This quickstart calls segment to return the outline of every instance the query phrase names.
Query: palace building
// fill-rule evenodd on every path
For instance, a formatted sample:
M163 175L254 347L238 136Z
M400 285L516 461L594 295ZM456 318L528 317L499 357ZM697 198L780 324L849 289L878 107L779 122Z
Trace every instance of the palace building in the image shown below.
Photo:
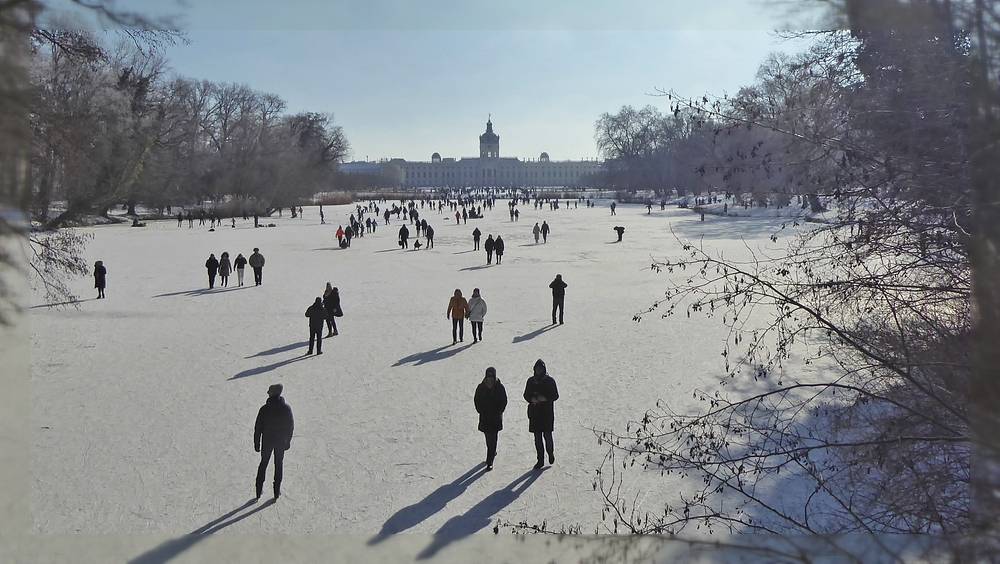
M414 188L516 187L520 188L559 187L575 188L590 186L596 173L602 168L599 160L571 161L552 161L546 152L542 152L538 160L523 160L516 157L500 157L500 136L494 132L492 122L488 119L485 132L479 136L479 157L443 158L435 151L429 161L407 161L401 158L385 159L379 162L354 162L342 164L341 171L347 174L379 175L386 166L393 165L398 166L404 174L403 187Z

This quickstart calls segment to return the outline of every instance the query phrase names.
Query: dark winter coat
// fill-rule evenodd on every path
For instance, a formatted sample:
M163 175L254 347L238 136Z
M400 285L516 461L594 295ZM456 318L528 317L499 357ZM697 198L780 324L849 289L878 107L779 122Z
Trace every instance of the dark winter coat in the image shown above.
M486 240L484 244L484 248L487 253L489 253L493 252L495 243L494 239L490 236L486 239Z
M260 408L255 424L254 437L255 450L259 450L261 446L278 448L286 450L290 447L290 442L293 436L294 422L291 408L280 395L268 398L264 406Z
M222 276L229 276L232 270L230 259L228 257L220 260L219 263L219 274Z
M322 302L314 302L306 311L304 316L310 319L309 320L310 329L314 331L322 331L323 328L328 317L327 311Z
M205 265L208 270L209 275L213 276L217 274L219 267L219 261L215 257L211 257L206 261Z
M554 279L549 286L552 290L552 294L554 299L563 299L565 295L565 290L568 285L561 279Z
M239 255L235 260L235 269L240 270L245 269L247 263L247 259Z
M324 296L323 304L329 318L338 317L344 315L341 309L339 292L331 291Z
M557 400L559 396L555 380L546 374L543 378L539 379L534 376L528 378L523 397L528 403L527 413L529 421L529 432L552 432L554 427L554 415L553 402ZM531 404L532 399L537 397L545 397L547 401Z
M478 430L484 432L497 432L503 429L502 416L508 401L504 387L497 378L492 389L487 387L485 383L480 383L476 390L474 400L476 409L479 414L479 421Z
M95 288L100 289L106 288L106 279L107 271L105 266L101 265L99 266L95 266L94 274L95 280Z
M472 234L474 238L475 242L479 240L481 236L481 232L477 227L473 232Z
M255 252L250 255L248 262L252 268L261 268L264 266L265 262L263 255L258 252Z
M497 255L502 255L504 251L504 242L501 237L498 236L494 241L494 250Z

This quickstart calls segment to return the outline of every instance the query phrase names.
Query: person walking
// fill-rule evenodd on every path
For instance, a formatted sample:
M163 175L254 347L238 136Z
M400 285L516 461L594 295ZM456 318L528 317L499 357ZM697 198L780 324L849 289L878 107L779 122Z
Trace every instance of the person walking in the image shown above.
M554 453L554 446L552 434L554 427L554 408L553 404L559 397L557 386L555 381L547 372L543 359L538 359L533 367L533 375L527 380L523 396L528 403L527 413L529 421L529 430L534 436L537 461L533 468L540 469L544 464L544 452L547 451L549 456L549 464L553 464L555 460Z
M544 220L541 226L541 232L543 240L543 244L548 242L547 241L547 236L550 230L550 228L547 223Z
M105 299L105 294L107 270L102 261L96 261L93 275L95 279L95 288L98 292L97 299Z
M611 211L611 215L614 216L616 215L616 204L615 202L611 202L610 207Z
M228 252L223 252L219 264L219 268L220 284L223 288L228 286L228 279L232 270L232 266Z
M453 332L453 345L460 341L464 341L464 321L468 314L468 301L463 297L460 289L456 289L452 298L450 299L446 314L446 317L452 318Z
M474 403L479 416L478 430L484 433L487 447L486 464L486 470L491 472L497 451L498 433L503 429L502 416L508 401L507 395L504 387L497 377L496 370L493 366L486 368L484 379L477 387L474 397Z
M537 221L532 229L532 231L534 238L535 244L538 244L541 231L541 229Z
M254 430L254 445L255 451L261 453L261 460L257 472L255 488L257 500L261 497L267 466L273 453L274 459L274 471L273 492L276 499L280 496L280 486L283 475L283 460L285 451L289 450L294 428L294 421L291 409L282 396L283 387L281 383L271 385L268 389L268 398L264 406L260 408L256 420Z
M432 226L428 225L424 228L427 244L428 249L434 248L434 230Z
M399 244L402 249L408 248L408 244L407 239L408 241L409 231L404 223L400 228L399 233Z
M343 316L343 312L341 308L339 290L338 288L334 287L328 281L323 297L323 304L327 312L327 318L326 320L328 331L327 337L335 336L339 334L336 324L335 318Z
M210 289L214 288L215 279L217 275L219 269L220 263L216 258L214 254L210 254L210 256L207 260L205 264L208 273L209 285Z
M468 317L470 321L474 338L473 343L476 343L482 340L482 330L484 318L487 312L487 305L484 299L481 297L479 288L475 288L471 297L468 302Z
M497 265L501 264L504 250L504 242L501 236L498 235L494 241L494 252L496 253Z
M324 305L321 297L316 297L314 303L305 311L305 315L309 320L309 324L310 334L307 354L313 354L313 344L315 339L316 347L316 355L322 355L322 342L323 334L322 330L327 319L327 311Z
M550 284L549 286L552 290L553 303L552 310L552 325L556 324L556 313L558 308L558 320L559 324L563 324L563 317L565 290L568 285L562 280L561 274L557 274L555 278Z
M248 263L254 272L255 284L257 286L262 285L262 270L265 263L265 257L259 252L259 248L254 247L252 255L248 258Z
M247 264L247 260L240 252L237 256L234 262L234 266L237 274L238 282L238 286L242 287L244 284L244 280L245 268Z
M487 256L487 263L488 265L492 264L492 259L494 248L495 243L491 233L487 238L484 244L484 248L486 252Z
M481 232L477 226L472 233L474 241L474 250L480 250L480 244Z

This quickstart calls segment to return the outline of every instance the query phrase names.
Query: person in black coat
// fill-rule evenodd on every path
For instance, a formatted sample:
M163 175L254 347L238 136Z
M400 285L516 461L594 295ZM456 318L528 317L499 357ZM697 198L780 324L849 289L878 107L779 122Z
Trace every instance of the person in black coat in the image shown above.
M486 369L484 380L477 387L474 398L475 407L479 415L479 421L478 430L484 433L487 447L486 471L492 470L497 449L498 435L499 431L503 429L502 420L502 415L507 403L507 395L504 387L497 377L495 367L490 367Z
M555 278L550 284L549 286L552 290L553 303L552 310L552 325L556 324L556 314L558 308L558 323L563 325L563 317L565 290L568 285L562 280L561 274L557 274Z
M487 263L489 266L492 262L492 258L495 244L492 234L489 234L484 244L484 248L486 252L487 256Z
M474 250L480 250L480 244L481 232L477 226L472 233L474 241Z
M339 334L336 324L335 318L343 315L340 303L339 288L333 287L328 281L323 298L323 304L327 314L326 320L328 331L327 337L335 336Z
M559 396L555 380L547 374L545 363L542 359L538 359L533 368L533 376L527 380L523 396L528 403L527 413L529 421L529 431L534 434L537 459L534 469L541 469L544 463L543 438L549 457L549 463L553 464L555 459L552 433L554 426L554 413L553 402L557 400Z
M313 342L316 341L316 355L322 355L322 349L323 330L327 317L327 311L324 305L321 297L316 297L314 303L305 311L305 317L309 318L309 326L310 330L308 354L313 354Z
M409 231L404 223L401 227L399 231L399 243L400 247L404 249L408 248L408 242L407 242L409 235Z
M96 299L101 299L105 298L105 293L107 271L105 266L103 265L103 261L96 261L94 271L95 287L98 291L98 295Z
M210 258L206 261L205 265L207 269L209 281L209 287L210 289L214 288L214 284L216 276L218 272L220 264L216 258L214 254L210 254Z
M266 474L266 469L272 454L274 455L274 474L273 491L275 499L280 496L280 486L283 475L283 459L285 451L289 449L294 427L294 422L291 409L281 396L283 389L282 384L273 384L268 389L268 398L264 406L260 408L256 420L254 430L254 450L261 453L261 459L256 478L256 498L260 498Z
M496 253L497 265L501 264L503 254L505 245L502 237L498 235L494 241L494 252Z

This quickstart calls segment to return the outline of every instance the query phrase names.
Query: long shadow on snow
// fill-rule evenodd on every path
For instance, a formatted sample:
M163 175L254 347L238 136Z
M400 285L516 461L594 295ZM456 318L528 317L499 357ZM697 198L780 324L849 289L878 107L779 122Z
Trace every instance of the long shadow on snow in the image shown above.
M303 341L287 345L263 351L244 358L247 359L263 356L268 356L296 349L308 345L308 341Z
M46 308L50 308L78 304L90 301L96 301L97 298L91 298L89 299L76 299L63 302L55 303L49 303L32 306L28 309Z
M432 558L439 551L450 543L460 540L490 526L494 514L511 504L515 500L548 468L538 470L530 470L503 488L491 494L471 508L465 514L455 516L450 519L434 534L432 543L417 555L418 560Z
M551 324L545 326L530 333L524 335L518 336L513 338L512 343L516 344L522 342L535 338L543 333L553 329L558 326Z
M441 347L424 352L412 354L399 360L391 366L395 367L403 365L412 362L416 366L444 359L452 356L470 347L471 343L460 346L450 345ZM446 350L451 348L456 347L451 350Z
M379 533L368 541L369 546L378 544L387 539L388 535L400 533L417 525L441 510L451 501L462 495L469 485L480 477L485 474L485 462L481 462L449 484L441 486L422 500L412 505L402 508L389 518L383 525Z
M460 271L466 271L479 270L483 269L490 268L494 265L491 264L486 264L488 265L480 265L478 266L468 267L460 269Z
M227 380L233 380L260 374L276 369L294 362L300 361L311 357L311 355L303 354L303 355L269 365L246 370L235 375Z
M184 296L195 296L213 293L219 293L242 290L250 287L246 286L241 287L237 286L232 286L230 287L217 287L212 289L206 288L162 294L151 296L155 298L161 297Z
M226 527L246 518L275 504L275 499L270 499L251 511L233 518L233 516L256 503L257 499L251 498L250 500L226 514L200 527L191 533L182 537L167 541L152 549L128 561L131 564L159 564L170 561L200 541L206 539L205 535L213 534Z

